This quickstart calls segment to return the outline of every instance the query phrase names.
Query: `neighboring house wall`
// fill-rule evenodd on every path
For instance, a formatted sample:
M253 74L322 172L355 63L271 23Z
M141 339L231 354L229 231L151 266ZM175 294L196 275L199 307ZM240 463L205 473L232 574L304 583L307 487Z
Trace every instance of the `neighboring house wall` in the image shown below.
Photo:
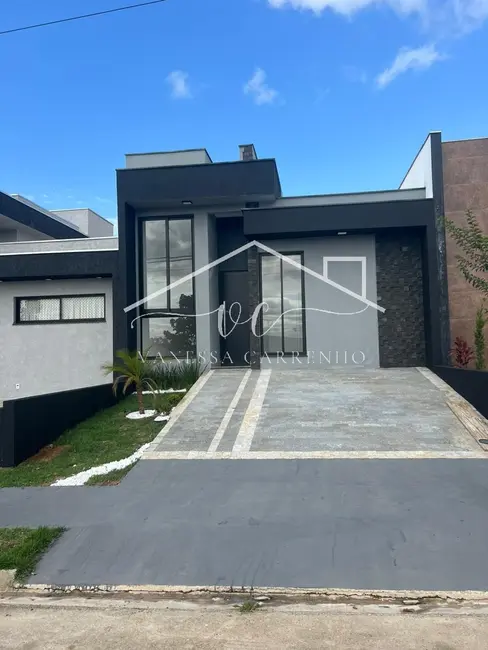
M459 225L465 224L465 212L469 209L473 211L484 233L488 235L488 138L483 139L448 142L442 144L444 184L445 216ZM459 252L453 240L447 237L447 258L451 336L452 340L458 336L465 338L472 345L476 311L480 305L483 297L481 293L470 286L463 278L457 267L456 256Z
M113 324L112 281L107 279L86 279L82 280L3 282L0 287L0 399L31 396L103 384L111 382L111 377L104 377L100 367L102 363L110 362L113 356ZM56 295L84 295L101 293L106 294L106 322L37 324L14 325L14 298Z
M378 313L380 363L381 367L405 367L426 365L426 353L424 311L424 278L423 274L422 233L407 233L403 234L393 231L377 234L376 238L377 290L378 300L385 309L385 313Z
M306 346L311 355L309 365L306 361L301 365L289 358L279 361L279 366L285 368L318 367L325 369L343 366L355 367L353 356L357 363L361 361L364 352L364 366L379 367L378 332L378 314L377 310L310 275L304 273L305 300ZM366 296L371 302L377 303L376 278L375 239L373 235L358 236L303 238L279 240L265 240L266 245L281 253L304 251L304 266L322 275L324 271L323 257L366 257ZM361 294L361 266L359 262L334 262L329 265L328 278L356 293ZM262 358L261 368L269 367L268 359ZM340 315L313 310L326 310L352 315ZM321 357L320 352L330 357L330 364Z
M89 237L109 237L113 236L113 224L90 209L85 208L81 209L54 210L52 213L77 226L83 233Z

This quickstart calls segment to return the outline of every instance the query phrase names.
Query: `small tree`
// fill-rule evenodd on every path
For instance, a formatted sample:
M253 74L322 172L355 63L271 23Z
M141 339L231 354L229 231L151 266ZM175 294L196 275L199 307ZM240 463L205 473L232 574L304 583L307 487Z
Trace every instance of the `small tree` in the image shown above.
M476 317L474 335L475 359L476 369L481 370L485 369L485 342L484 329L487 322L487 311L485 308L483 303L478 309L476 313Z
M114 379L113 384L113 390L115 395L117 392L117 388L120 383L124 382L122 389L124 395L131 386L135 386L139 409L141 416L145 413L143 397L143 390L146 388L154 392L155 388L152 381L147 376L147 352L141 356L138 352L130 352L126 350L121 350L116 353L116 362L112 364L107 363L102 365L102 369L106 375L113 373L117 375Z
M480 291L486 296L488 296L488 277L481 275L488 272L488 236L484 234L473 212L469 210L466 213L467 226L460 226L445 217L446 230L453 239L459 248L462 254L456 256L458 267L464 277L469 284Z

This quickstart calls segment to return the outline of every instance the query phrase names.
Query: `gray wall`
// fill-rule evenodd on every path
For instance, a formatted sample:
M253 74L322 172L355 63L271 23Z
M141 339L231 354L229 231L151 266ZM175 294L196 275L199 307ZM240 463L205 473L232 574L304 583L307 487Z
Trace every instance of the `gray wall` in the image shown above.
M107 383L111 383L111 377L104 377L100 367L102 363L111 361L113 356L112 293L111 279L86 279L81 280L22 282L0 282L0 400L37 395ZM69 323L29 325L13 325L14 315L14 298L21 297L87 294L106 293L106 322L96 323Z
M102 217L92 210L88 208L78 209L53 210L52 213L77 226L83 233L89 237L113 237L114 224Z
M372 367L379 367L378 332L378 312L373 308L305 273L306 339L307 350L314 353L308 365L305 360L302 365L288 357L277 361L275 355L273 362L284 368L316 367L326 369L346 366L357 367L352 357L358 362L363 362L363 352L366 360L361 365ZM366 257L366 297L376 304L376 273L375 240L373 234L362 236L346 236L277 240L266 240L265 244L281 253L304 251L304 266L323 275L323 256ZM342 262L337 266L330 266L329 278L356 293L361 293L360 263ZM355 315L340 315L320 312L312 309L326 310L343 313L363 312ZM262 358L260 367L265 368L270 366L268 359ZM330 365L320 354L321 350L330 360Z

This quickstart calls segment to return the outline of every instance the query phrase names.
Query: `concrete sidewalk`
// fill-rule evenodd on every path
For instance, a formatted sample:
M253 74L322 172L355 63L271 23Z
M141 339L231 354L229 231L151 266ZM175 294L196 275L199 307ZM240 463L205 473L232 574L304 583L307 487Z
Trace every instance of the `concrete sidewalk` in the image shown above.
M367 648L374 650L486 650L488 635L488 615L486 608L462 610L456 608L407 614L397 607L379 606L357 607L338 605L293 605L270 607L248 614L242 614L230 605L201 606L193 603L114 601L107 604L95 600L85 603L73 599L64 603L47 603L3 604L0 599L0 649L63 650L67 648L84 648L88 650L157 650L215 650L239 650L246 647L273 650L303 649L308 650L360 650Z

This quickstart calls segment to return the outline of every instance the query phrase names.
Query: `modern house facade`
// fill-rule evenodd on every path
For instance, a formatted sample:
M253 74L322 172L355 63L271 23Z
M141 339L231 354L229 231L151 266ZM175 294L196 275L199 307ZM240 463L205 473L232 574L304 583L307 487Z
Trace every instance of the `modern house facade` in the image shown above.
M430 152L418 157L398 190L339 195L283 197L275 160L258 160L253 145L241 147L241 161L213 164L205 150L177 153L127 156L127 167L117 172L119 228L119 265L122 303L127 309L118 347L153 351L165 356L199 355L206 363L260 366L277 363L284 367L391 366L437 364L446 355L447 341L443 344L441 299L443 278L439 271L439 240L442 234L436 227L436 215L442 211L442 196L433 179L433 161L441 134L430 135L423 149ZM224 336L218 326L219 305L224 313ZM253 330L252 315L259 313ZM177 284L195 272L193 279Z
M93 214L64 211L50 212L0 194L0 213L5 232L23 228L38 229L39 237L17 237L0 244L0 400L109 383L99 368L119 349L139 350L172 361L197 357L206 365L271 367L275 364L294 370L312 367L324 372L339 367L391 367L447 364L450 342L448 275L450 256L440 215L444 214L445 186L441 133L430 133L398 189L373 192L293 197L283 196L276 160L258 158L252 145L241 146L238 161L213 163L206 150L127 155L125 168L117 170L118 239L109 236ZM35 363L35 374L27 369Z

